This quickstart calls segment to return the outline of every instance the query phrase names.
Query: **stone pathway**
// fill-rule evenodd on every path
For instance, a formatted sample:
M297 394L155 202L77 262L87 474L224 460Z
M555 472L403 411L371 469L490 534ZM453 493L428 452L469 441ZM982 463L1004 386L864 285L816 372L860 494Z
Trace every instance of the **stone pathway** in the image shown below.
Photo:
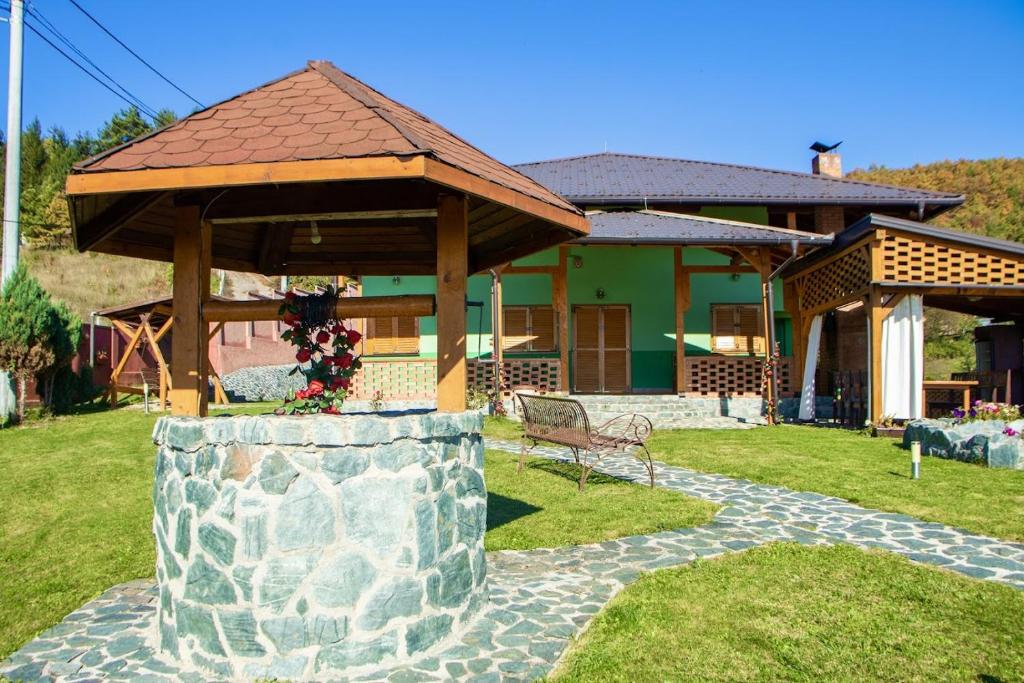
M447 645L399 669L361 672L353 681L427 681L431 680L526 681L549 673L574 636L578 635L607 601L642 572L686 564L699 557L712 557L774 541L793 541L805 544L845 543L896 552L916 562L941 566L971 576L1024 588L1024 547L907 516L862 508L841 499L656 464L657 485L726 506L708 526L624 538L598 544L526 551L501 551L487 554L491 601L471 629ZM65 680L202 681L210 678L180 670L157 655L152 641L157 595L153 581L137 581L112 588L24 646L0 667L0 674L12 680ZM630 456L606 457L598 471L640 483L647 476L641 464ZM568 450L538 446L531 455L553 459L568 459ZM488 440L487 448L518 453L518 443ZM287 671L279 670L266 674L286 678Z

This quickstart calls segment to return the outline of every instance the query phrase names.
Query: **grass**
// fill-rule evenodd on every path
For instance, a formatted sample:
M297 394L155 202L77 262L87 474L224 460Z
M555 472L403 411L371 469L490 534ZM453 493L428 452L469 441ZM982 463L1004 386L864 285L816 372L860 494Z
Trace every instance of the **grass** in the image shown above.
M151 490L155 449L149 439L157 414L146 416L138 407L31 422L23 427L0 431L0 543L0 659L111 585L153 575L155 556L150 526L152 514ZM713 505L665 491L652 491L602 477L592 476L585 495L576 494L574 467L536 460L520 475L515 474L515 458L505 453L487 453L486 475L490 496L487 549L540 547L596 541L630 534L705 523L714 511ZM268 413L272 403L242 406L230 412Z
M488 492L488 531L485 538L486 550L522 549L580 544L678 528L699 526L709 522L718 506L662 489L650 489L596 473L592 474L583 493L577 493L576 483L580 468L574 464L559 463L537 458L529 458L523 472L516 473L517 457L499 451L487 451L485 469Z
M780 544L647 575L621 593L598 617L553 677L558 682L695 680L740 681L898 680L903 681L1019 681L1024 673L1024 592L1000 585L972 580L941 570L914 565L898 556L841 546L812 548Z
M689 468L840 497L867 507L903 513L1004 539L1024 540L1024 471L995 469L932 457L923 458L921 480L909 479L910 455L896 441L843 430L796 426L747 430L694 430L656 431L649 445L656 460Z

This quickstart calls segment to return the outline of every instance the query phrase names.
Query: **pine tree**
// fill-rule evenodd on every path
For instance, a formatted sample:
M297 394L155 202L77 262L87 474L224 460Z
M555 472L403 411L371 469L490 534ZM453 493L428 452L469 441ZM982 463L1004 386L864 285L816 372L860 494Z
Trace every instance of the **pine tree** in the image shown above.
M53 401L52 390L55 378L60 370L69 366L80 339L80 321L62 304L55 306L48 295L34 278L30 277L24 267L20 266L6 284L0 297L0 368L12 374L19 383L18 419L24 419L27 380L36 377L44 390L44 403L49 407Z

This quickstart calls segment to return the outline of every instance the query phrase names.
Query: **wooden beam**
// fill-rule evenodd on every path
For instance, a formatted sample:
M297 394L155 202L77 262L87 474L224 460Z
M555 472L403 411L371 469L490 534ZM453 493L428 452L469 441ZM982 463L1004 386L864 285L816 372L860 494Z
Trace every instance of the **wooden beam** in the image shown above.
M730 265L687 265L682 268L689 273L694 274L722 274L745 273L756 273L759 271L752 266Z
M783 289L783 307L790 314L792 331L791 355L793 359L793 365L790 370L791 385L802 388L805 359L806 338L804 334L803 318L800 308L796 285L792 283L785 283Z
M302 213L222 217L209 219L211 223L218 224L274 223L325 221L368 220L432 218L436 217L437 213L436 209L405 209L399 210L344 211L320 213Z
M673 251L674 267L675 330L676 340L676 391L680 395L686 392L687 383L685 361L685 313L691 306L690 293L690 271L683 264L683 247L675 247Z
M411 178L424 177L424 156L400 156L353 158L274 162L118 171L76 173L69 176L66 185L66 192L69 196L161 190L178 190L285 183Z
M503 268L502 273L506 275L544 274L553 275L559 271L559 265L553 265L514 266L510 265Z
M437 226L438 245L437 256L437 409L441 412L463 412L466 408L467 376L466 349L466 299L468 268L468 203L465 195L444 194L439 196Z
M797 230L797 216L796 212L790 211L786 213L787 229L792 230Z
M173 313L172 357L173 361L171 372L173 387L170 391L171 409L173 415L201 415L201 394L206 392L204 366L206 339L202 320L203 292L209 290L209 271L204 272L202 251L209 246L209 237L203 235L198 206L184 206L176 209L173 284Z
M560 367L559 372L559 391L568 392L570 365L569 331L568 276L568 266L569 246L560 246L558 252L558 266L552 277L552 302L558 327L558 343Z
M212 225L208 222L202 222L200 226L200 247L199 270L197 277L200 302L196 332L199 351L198 365L199 373L199 415L205 417L208 413L209 387L209 371L210 365L208 361L209 346L208 331L209 327L202 317L203 309L210 300L211 290L210 286L212 265Z
M506 187L433 159L425 158L425 177L429 180L512 208L522 212L531 214L546 221L566 227L582 236L590 234L590 225L585 216L566 202L566 206L562 207Z
M436 311L434 295L401 295L399 296L349 297L340 297L335 308L335 316L339 319L348 319L386 317L421 317L434 315ZM283 301L282 299L264 299L262 300L228 301L213 300L207 303L204 308L204 318L206 322L232 322L278 320L279 316L278 311Z

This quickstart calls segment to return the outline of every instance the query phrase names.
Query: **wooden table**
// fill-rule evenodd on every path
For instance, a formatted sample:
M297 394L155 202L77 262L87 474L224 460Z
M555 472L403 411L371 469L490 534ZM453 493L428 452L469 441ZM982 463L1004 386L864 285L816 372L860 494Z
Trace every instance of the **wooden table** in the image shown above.
M971 389L979 386L978 380L937 380L935 381L924 381L923 386L922 397L923 409L927 411L927 392L930 390L943 390L962 391L963 399L963 408L965 411L969 410L971 405L970 396Z

